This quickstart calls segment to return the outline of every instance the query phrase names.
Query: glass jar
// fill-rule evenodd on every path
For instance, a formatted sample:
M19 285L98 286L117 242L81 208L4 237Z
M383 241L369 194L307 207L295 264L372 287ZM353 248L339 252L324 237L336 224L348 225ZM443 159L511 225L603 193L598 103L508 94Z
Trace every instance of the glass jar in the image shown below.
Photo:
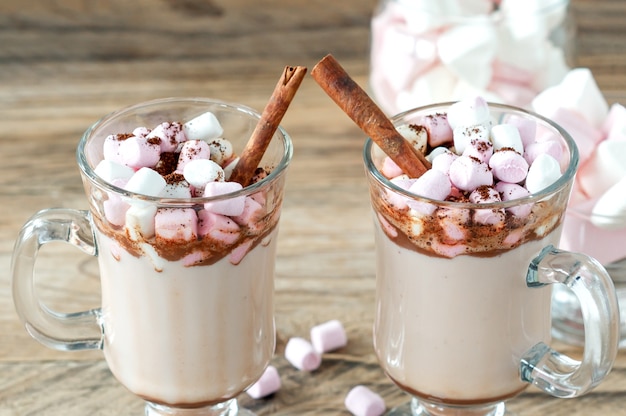
M412 108L432 103L458 100L479 94L489 101L529 108L533 98L547 87L558 84L575 62L575 23L567 0L382 0L371 21L370 91L382 109L390 115Z

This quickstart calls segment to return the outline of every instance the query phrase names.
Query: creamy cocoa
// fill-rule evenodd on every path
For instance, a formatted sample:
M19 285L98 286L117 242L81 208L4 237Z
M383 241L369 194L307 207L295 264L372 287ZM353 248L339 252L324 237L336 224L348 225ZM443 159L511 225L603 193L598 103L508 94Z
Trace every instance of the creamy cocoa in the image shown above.
M259 378L274 352L273 290L274 257L276 248L276 229L244 256L237 265L232 264L227 256L205 266L186 266L182 260L164 261L160 270L156 270L151 259L146 256L135 256L123 248L117 241L102 233L98 234L99 258L102 289L102 308L105 337L103 350L110 369L117 379L132 392L152 402L178 407L193 407L220 402L237 395Z

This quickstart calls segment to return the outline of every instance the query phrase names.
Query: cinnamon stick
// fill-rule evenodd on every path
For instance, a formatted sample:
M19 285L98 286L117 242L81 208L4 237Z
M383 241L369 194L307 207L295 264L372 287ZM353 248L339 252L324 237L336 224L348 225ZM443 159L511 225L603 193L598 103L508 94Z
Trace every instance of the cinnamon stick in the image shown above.
M415 149L396 129L392 123L361 87L350 77L330 53L313 67L311 74L316 81L330 97L405 173L414 178L419 177L430 168L430 164L423 154Z
M244 187L248 186L270 142L307 71L307 67L297 66L296 67L286 66L279 79L270 99L266 105L256 126L252 134L240 156L239 160L234 168L229 180L238 182Z

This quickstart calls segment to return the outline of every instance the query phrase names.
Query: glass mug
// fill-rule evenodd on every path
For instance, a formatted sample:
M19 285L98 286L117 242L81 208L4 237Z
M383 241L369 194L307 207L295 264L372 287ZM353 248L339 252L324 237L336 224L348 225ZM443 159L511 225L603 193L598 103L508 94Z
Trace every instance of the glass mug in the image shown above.
M284 193L285 176L293 151L290 137L281 127L275 133L260 165L272 170L266 177L238 191L213 197L179 199L151 197L126 191L106 182L93 171L103 156L103 141L107 135L130 131L139 126L152 127L166 121L186 121L208 111L213 112L224 129L223 137L231 142L236 153L240 153L259 120L259 113L242 105L201 98L170 98L138 104L110 114L96 123L85 132L78 146L77 160L91 210L49 209L39 212L24 225L15 246L12 266L14 304L30 335L48 347L63 350L101 349L114 376L129 390L146 401L145 415L251 415L250 411L239 409L235 397L259 379L275 351L275 331L273 311L274 271L279 216ZM57 241L68 243L98 258L102 293L101 308L72 314L61 314L44 307L34 292L34 262L41 245ZM133 239L129 231L109 214L109 205L121 202L137 210L179 210L198 217L202 237L185 241L142 237ZM228 217L210 219L202 214L205 203L222 204L237 198L254 198L262 207L253 221L238 224Z
M613 280L620 306L620 348L626 348L626 225L623 217L613 216L603 216L593 213L593 204L586 203L574 206L570 205L567 209L563 227L563 235L560 243L560 247L568 250L587 253L602 263ZM553 335L564 342L574 345L582 345L584 341L584 333L582 313L579 302L574 294L565 287L557 287L553 293L552 311L553 323Z
M561 232L561 224L578 162L577 149L569 134L549 120L514 107L490 104L491 117L499 123L510 117L521 117L537 121L537 132L550 133L563 143L562 176L546 189L524 198L497 203L479 204L437 201L409 193L386 178L380 171L385 156L370 139L365 143L364 158L374 216L377 275L374 332L374 348L383 370L399 387L413 397L409 403L392 410L389 415L504 415L506 402L532 384L556 397L574 397L586 393L600 382L611 369L617 353L619 315L616 296L611 279L599 263L586 255L570 253L556 249ZM584 354L580 362L559 353L551 348L551 320L550 311L552 283L571 287L583 306L585 323ZM399 114L392 119L395 125L419 124L420 118L435 113L445 113L451 102L418 108ZM471 218L484 209L514 212L519 209L533 209L527 216L507 215L500 225L480 225ZM415 204L432 208L417 211L409 208ZM465 246L474 251L469 254L462 252Z

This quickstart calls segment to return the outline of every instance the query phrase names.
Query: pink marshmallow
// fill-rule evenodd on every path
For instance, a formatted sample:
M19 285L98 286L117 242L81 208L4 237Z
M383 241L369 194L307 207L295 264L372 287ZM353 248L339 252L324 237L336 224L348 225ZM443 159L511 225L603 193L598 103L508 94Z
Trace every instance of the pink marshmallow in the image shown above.
M504 209L495 209L492 208L488 209L475 209L474 214L474 221L481 224L485 224L494 225L503 223L505 219L505 214ZM480 204L497 202L501 201L500 195L493 186L483 186L476 189L470 193L469 198L470 202Z
M254 240L250 239L245 241L234 247L229 256L229 262L234 265L239 264L250 250L254 241Z
M518 184L503 182L498 182L495 186L495 188L500 194L502 201L508 201L526 197L530 195L530 192L525 188ZM520 218L526 218L531 212L533 204L525 204L507 208L507 211Z
M311 343L303 338L297 337L293 337L287 342L284 353L286 359L295 367L303 371L315 371L321 364L321 355L317 352L316 352Z
M407 204L408 198L394 191L390 190L386 190L385 196L388 203L398 209L403 209L407 208ZM408 178L403 175L390 179L390 182L394 184L400 188L408 191L410 187L415 181L415 179Z
M132 136L120 143L119 150L121 159L124 164L134 169L137 169L145 167L155 167L160 158L160 146L156 140L143 137Z
M233 221L232 219L226 216L217 214L207 210L200 210L198 213L198 232L200 236L204 238L209 237L226 245L233 245L240 237L241 230L238 224Z
M607 117L602 126L602 131L608 140L626 140L626 107L618 103L616 103L611 106Z
M118 163L123 164L123 162L120 151L120 147L122 143L127 137L126 135L117 134L113 134L106 137L103 143L103 156L105 160L107 160Z
M409 192L419 196L437 200L444 200L450 195L451 189L451 185L450 180L446 174L436 170L431 169L415 180L409 189ZM432 204L420 201L408 200L407 203L411 208L426 215L432 214L436 208L436 206Z
M280 390L281 386L281 380L277 369L273 366L269 365L259 379L245 391L251 397L255 399L263 398Z
M205 209L218 214L233 216L238 216L244 213L246 196L242 195L236 197L232 197L204 203ZM236 182L210 182L206 184L203 196L206 197L214 197L231 193L242 189L242 185Z
M194 209L190 208L159 208L156 213L155 218L155 233L157 240L178 241L191 241L196 239L198 234L198 218Z
M104 214L106 218L111 224L119 226L124 226L126 218L126 213L129 208L129 204L124 201L119 195L115 194L109 194L109 198L103 202L103 206Z
M440 236L442 242L446 244L453 244L466 238L467 229L465 225L470 219L470 209L448 208L446 207L439 210L437 214L441 228L444 232L444 234Z
M235 222L242 226L247 226L249 230L256 231L260 231L264 224L260 221L263 217L265 213L264 207L257 202L253 198L246 197L244 200L244 207L240 215L233 215L232 218Z
M441 113L435 113L437 114L428 115L423 118L422 124L426 129L428 133L428 144L432 147L440 146L452 142L453 138L453 132L447 118L447 114Z
M357 385L350 390L346 396L344 403L347 409L355 416L380 416L386 411L386 405L382 397L375 393L365 386L361 385Z
M200 140L189 140L184 142L181 148L177 167L175 171L182 174L185 166L189 161L197 159L210 159L210 148L207 142Z
M492 170L493 176L499 180L511 183L515 183L522 182L526 177L529 167L529 165L522 155L513 150L505 150L496 151L489 160L489 166Z
M186 136L182 128L182 124L178 122L163 122L154 128L146 137L149 138L160 138L159 146L160 145L161 152L174 152L178 150L179 145L187 140Z
M557 140L549 139L545 140L534 142L525 147L524 159L530 164L541 154L547 154L551 156L557 160L562 160L564 150L562 144Z
M477 159L460 155L451 165L449 174L451 183L460 190L467 191L471 191L482 185L487 185L489 186L493 184L493 176L491 171L487 164Z
M534 76L532 72L527 70L503 61L499 59L495 59L492 63L493 75L493 79L508 84L516 84L522 86L529 86L532 82Z
M343 347L347 345L347 335L340 321L336 320L331 320L315 326L310 331L310 338L315 351L321 354Z
M385 157L382 165L380 170L383 175L387 178L393 178L403 174L402 170L390 157Z
M559 108L551 115L551 119L566 130L573 138L579 150L581 164L588 160L596 146L603 138L602 132L583 117L575 111L563 108Z

